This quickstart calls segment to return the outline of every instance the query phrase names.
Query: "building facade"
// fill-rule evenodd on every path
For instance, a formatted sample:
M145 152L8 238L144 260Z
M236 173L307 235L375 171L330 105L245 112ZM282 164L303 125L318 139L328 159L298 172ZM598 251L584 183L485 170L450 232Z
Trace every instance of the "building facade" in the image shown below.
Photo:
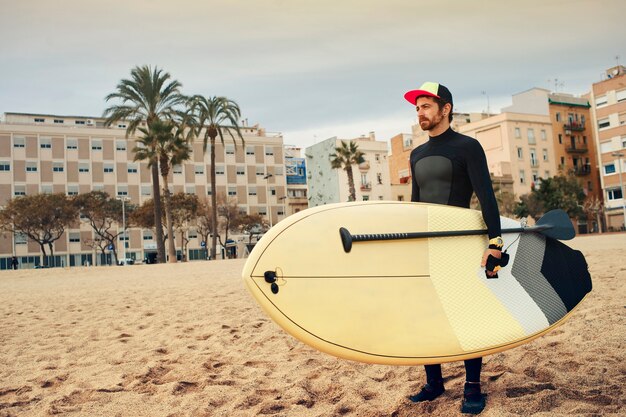
M595 133L596 145L600 171L600 181L604 196L606 223L609 231L625 230L626 214L624 207L625 203L624 194L624 183L626 183L626 68L620 65L606 70L606 79L592 85L590 96L591 111L594 122L593 128Z
M307 168L307 177L309 208L325 204L347 202L349 197L348 177L346 172L342 169L332 169L331 164L331 155L335 153L335 148L341 145L342 140L333 137L305 149L305 153ZM376 141L373 131L368 136L364 136L354 139L343 141L353 141L358 145L358 149L364 153L364 162L357 166L353 166L353 175L357 201L378 200L391 200L391 192L387 157L388 151L386 142Z
M134 162L135 137L125 138L126 125L122 122L110 128L104 128L103 119L82 117L12 113L5 113L0 129L0 165L4 166L0 173L0 207L13 197L41 193L62 193L74 195L95 190L105 191L111 196L129 198L129 203L139 205L152 197L151 174L146 162ZM228 143L216 145L216 192L237 200L241 212L268 216L274 224L286 216L285 202L286 190L283 139L279 134L269 134L257 126L243 126L242 131L246 145ZM182 192L206 198L212 194L210 182L210 152L203 153L201 140L195 140L191 159L180 165L174 166L169 175L169 188L172 193ZM64 236L55 243L55 264L68 266L99 263L95 251L86 244L93 236L89 225L81 224L79 229L67 229ZM7 258L14 254L21 258L20 263L26 266L36 263L39 252L39 245L6 235L0 238L0 258ZM127 253L130 258L142 259L157 248L150 229L131 228L128 233ZM187 259L199 259L204 250L195 231L190 230Z
M307 189L307 178L306 161L301 154L301 148L290 146L285 146L285 169L287 189L286 197L287 211L287 216L308 208Z

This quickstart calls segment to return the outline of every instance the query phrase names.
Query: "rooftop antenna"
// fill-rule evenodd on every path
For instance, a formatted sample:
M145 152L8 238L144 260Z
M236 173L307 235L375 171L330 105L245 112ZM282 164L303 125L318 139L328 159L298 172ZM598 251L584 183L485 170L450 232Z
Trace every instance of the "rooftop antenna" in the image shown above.
M557 93L559 88L564 86L564 82L558 80L558 78L553 78L555 79L548 79L548 80L549 83L553 82L554 84L554 93Z
M491 114L490 113L490 108L489 97L486 91L482 91L481 94L485 96L486 96L487 104L487 115Z
M620 62L619 64L620 56L618 55L615 56L616 64L619 68Z

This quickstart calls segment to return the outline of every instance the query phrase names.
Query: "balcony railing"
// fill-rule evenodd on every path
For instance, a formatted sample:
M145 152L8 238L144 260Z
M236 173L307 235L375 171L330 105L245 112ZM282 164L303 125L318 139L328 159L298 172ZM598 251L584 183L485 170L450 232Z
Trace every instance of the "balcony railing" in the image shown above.
M571 153L586 153L588 152L588 148L585 146L579 146L577 147L568 147L566 148L566 152Z
M371 189L371 183L364 183L366 184L361 184L361 188L360 186L361 191L370 191Z
M565 124L564 125L564 129L566 130L566 134L568 134L567 131L583 131L585 128L585 124L582 122L572 121Z
M589 165L580 165L582 166L577 166L572 169L573 173L578 176L585 176L590 174L591 172L591 166Z

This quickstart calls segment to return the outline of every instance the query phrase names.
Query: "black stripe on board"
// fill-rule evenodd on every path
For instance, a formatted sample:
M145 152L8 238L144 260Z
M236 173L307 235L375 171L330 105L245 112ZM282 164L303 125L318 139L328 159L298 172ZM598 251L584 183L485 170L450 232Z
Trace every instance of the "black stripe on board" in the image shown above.
M583 255L580 251L571 248L557 240L547 238L545 253L541 269L542 273L560 297L569 312L583 299L585 295L591 291L592 287L591 277L588 270L588 266Z

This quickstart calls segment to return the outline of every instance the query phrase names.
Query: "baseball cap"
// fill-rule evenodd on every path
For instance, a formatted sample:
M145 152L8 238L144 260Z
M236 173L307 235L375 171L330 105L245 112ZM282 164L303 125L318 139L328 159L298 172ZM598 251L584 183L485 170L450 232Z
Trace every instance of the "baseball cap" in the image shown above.
M415 105L418 97L423 96L427 96L432 97L439 98L452 105L453 105L453 100L452 95L448 89L448 88L438 83L432 82L424 82L419 89L415 90L408 91L404 96L405 99L412 104Z

